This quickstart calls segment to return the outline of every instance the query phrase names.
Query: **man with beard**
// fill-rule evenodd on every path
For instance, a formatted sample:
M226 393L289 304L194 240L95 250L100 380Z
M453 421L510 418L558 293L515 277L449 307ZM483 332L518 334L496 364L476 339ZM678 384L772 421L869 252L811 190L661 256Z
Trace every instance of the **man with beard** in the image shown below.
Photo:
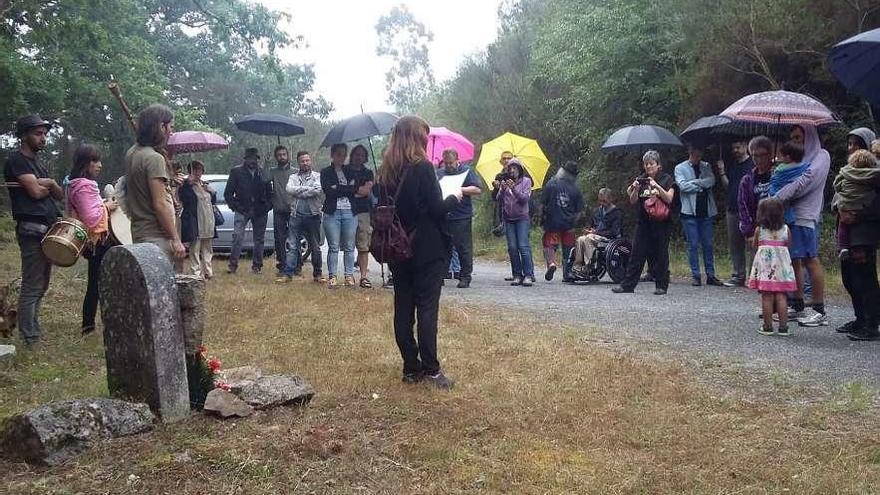
M53 200L62 200L64 192L54 179L49 178L48 170L37 161L37 153L45 148L48 132L52 125L37 115L21 117L16 123L16 135L20 140L20 149L10 154L5 163L4 174L10 196L12 213L16 224L15 232L21 255L21 288L18 305L18 326L26 345L30 348L40 342L41 332L38 317L40 303L48 288L51 271L51 264L42 252L41 240L60 214Z
M280 276L285 266L286 256L286 243L288 235L288 225L291 214L292 197L285 191L290 176L294 171L289 162L289 151L284 145L277 145L273 153L277 166L271 170L274 244L277 271Z
M469 288L472 280L473 262L473 248L472 225L473 212L472 197L479 195L482 191L476 176L472 169L461 164L457 150L449 148L442 152L442 167L436 171L438 180L448 176L464 174L461 191L462 198L457 207L447 214L447 226L452 239L452 244L458 255L460 264L459 281L456 288Z
M253 253L252 272L257 275L261 274L265 232L271 203L268 190L269 186L259 166L260 157L256 148L246 148L242 164L231 169L224 193L224 199L234 214L234 220L233 243L229 259L228 272L234 274L237 270L246 228L249 222L252 226L253 242Z

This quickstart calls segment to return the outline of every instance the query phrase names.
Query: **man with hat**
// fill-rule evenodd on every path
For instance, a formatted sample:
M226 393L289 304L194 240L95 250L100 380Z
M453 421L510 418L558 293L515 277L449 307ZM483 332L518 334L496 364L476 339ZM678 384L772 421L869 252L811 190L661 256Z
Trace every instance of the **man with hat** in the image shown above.
M272 208L270 188L270 183L265 179L262 171L259 166L260 157L256 148L246 148L242 164L231 169L224 193L224 197L227 204L234 213L234 221L233 242L229 259L228 272L234 274L237 270L246 228L249 222L252 226L253 240L253 259L252 270L254 274L261 274L265 233L268 217L268 211Z
M556 253L558 246L562 245L563 281L571 281L570 254L575 245L575 236L573 230L584 208L583 195L575 183L578 172L577 162L567 161L557 172L555 176L545 185L542 197L542 207L541 224L544 230L543 241L543 250L547 268L544 279L551 282L557 268L556 259Z
M52 267L42 251L41 240L60 214L54 200L61 200L64 194L62 188L50 177L47 169L38 162L37 153L46 147L48 131L53 125L37 115L28 115L17 120L15 132L20 141L19 150L11 153L5 162L4 175L9 193L13 218L16 222L16 238L20 249L21 261L21 288L18 305L18 326L25 342L29 347L38 343L41 337L38 315L40 303L48 288Z

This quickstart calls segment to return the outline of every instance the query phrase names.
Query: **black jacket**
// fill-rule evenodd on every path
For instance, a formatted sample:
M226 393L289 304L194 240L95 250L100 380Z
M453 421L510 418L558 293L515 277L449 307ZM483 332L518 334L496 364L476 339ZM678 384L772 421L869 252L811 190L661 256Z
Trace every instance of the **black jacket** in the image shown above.
M193 186L189 181L185 181L178 190L178 196L182 205L182 209L180 222L181 230L181 242L188 243L195 242L199 236L198 213L198 198L194 190ZM211 205L216 204L216 192L211 192ZM214 237L217 238L217 231L215 226L214 233Z
M410 232L415 231L413 245L414 256L412 261L417 267L443 259L447 264L451 253L451 237L448 233L446 215L458 206L459 202L456 197L449 197L443 200L439 184L436 178L434 166L426 160L411 166L397 196L397 211L403 227ZM376 189L380 204L388 204L388 195L382 185L376 185Z
M250 170L242 164L231 169L224 193L224 198L227 204L233 212L256 216L265 214L272 208L271 197L271 183L265 179L263 172L258 166L255 170L255 174L251 175Z
M356 174L347 166L343 166L342 170L347 182L346 184L340 184L336 172L331 164L320 171L320 183L325 196L324 204L322 210L325 214L331 214L335 213L337 206L337 199L341 197L348 197L352 204L357 188L355 184Z
M592 218L592 227L596 229L596 234L609 239L616 239L622 236L622 225L623 213L621 209L615 206L613 209L606 212L603 220L601 213L601 209L597 207L594 211ZM598 228L601 223L603 228Z

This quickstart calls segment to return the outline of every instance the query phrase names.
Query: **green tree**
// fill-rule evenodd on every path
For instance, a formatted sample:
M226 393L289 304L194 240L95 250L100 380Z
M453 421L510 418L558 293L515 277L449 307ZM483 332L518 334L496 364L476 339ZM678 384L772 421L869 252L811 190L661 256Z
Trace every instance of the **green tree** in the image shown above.
M388 101L402 112L411 112L436 87L429 56L430 45L433 40L433 33L414 17L404 4L392 8L390 12L380 18L375 27L378 36L377 55L391 57L392 65L386 75L386 87L388 91Z

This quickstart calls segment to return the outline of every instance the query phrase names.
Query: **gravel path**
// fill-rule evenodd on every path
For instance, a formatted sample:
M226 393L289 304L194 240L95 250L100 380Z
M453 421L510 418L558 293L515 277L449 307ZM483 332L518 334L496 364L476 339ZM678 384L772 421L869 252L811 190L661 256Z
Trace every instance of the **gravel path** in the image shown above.
M743 288L693 287L682 281L672 281L668 296L653 296L653 283L641 283L633 294L612 294L612 283L573 286L561 283L560 271L553 282L544 282L541 270L534 288L512 287L502 279L509 273L509 268L501 263L479 262L475 267L474 280L470 289L457 289L450 283L444 290L444 301L521 308L543 321L557 321L589 327L598 340L636 342L654 350L665 349L678 359L695 361L782 374L822 386L836 388L855 381L880 389L880 342L856 343L835 332L834 328L851 318L851 309L842 303L828 306L830 326L811 328L792 326L794 335L790 338L761 336L755 332L760 323L756 315L760 301L754 292Z

